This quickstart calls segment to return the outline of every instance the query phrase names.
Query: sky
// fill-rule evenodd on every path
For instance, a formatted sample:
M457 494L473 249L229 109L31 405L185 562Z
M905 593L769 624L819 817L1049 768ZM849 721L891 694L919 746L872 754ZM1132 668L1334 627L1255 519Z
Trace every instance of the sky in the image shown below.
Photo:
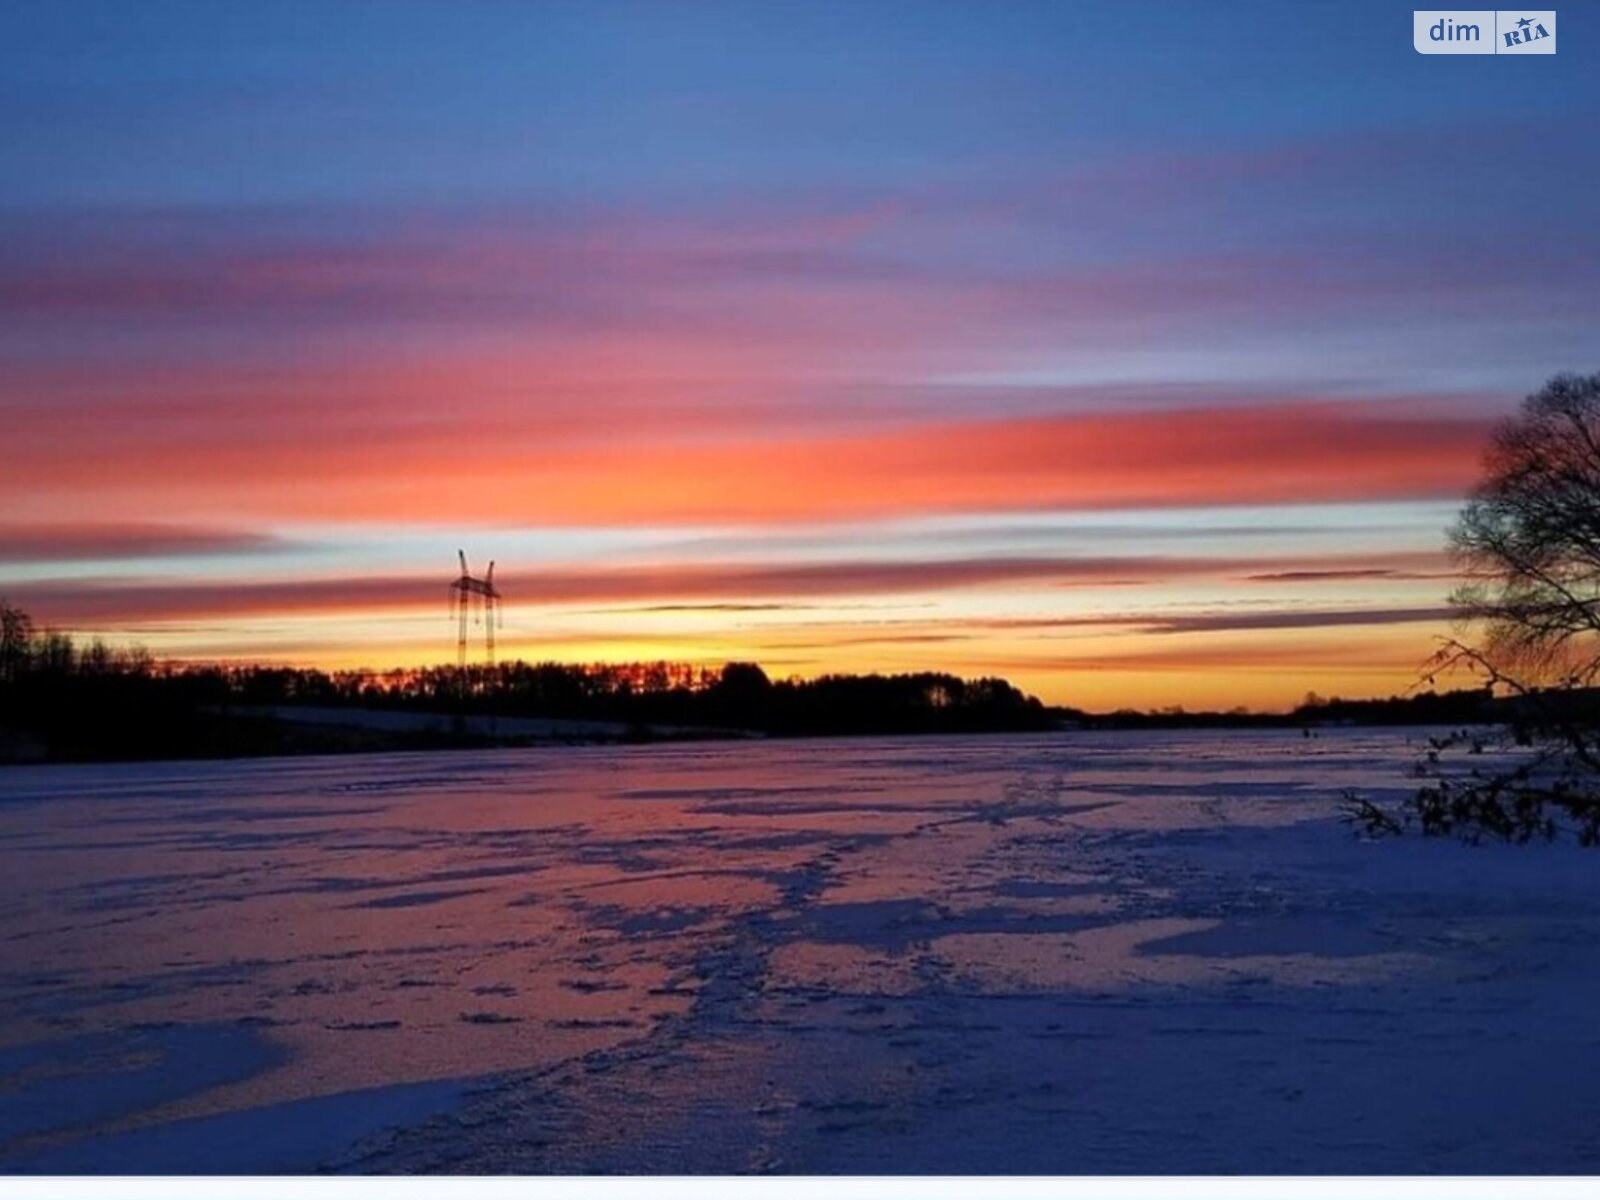
M1444 530L1475 479L1486 433L1552 373L1600 370L1600 85L1596 9L1561 8L1556 56L1417 56L1409 10L1387 3L345 3L9 3L0 19L0 592L50 626L183 658L378 667L455 660L447 599L458 547L504 589L501 656L570 661L758 659L774 676L920 668L1005 677L1051 702L1091 707L1287 707L1306 694L1383 695L1408 689L1449 619Z

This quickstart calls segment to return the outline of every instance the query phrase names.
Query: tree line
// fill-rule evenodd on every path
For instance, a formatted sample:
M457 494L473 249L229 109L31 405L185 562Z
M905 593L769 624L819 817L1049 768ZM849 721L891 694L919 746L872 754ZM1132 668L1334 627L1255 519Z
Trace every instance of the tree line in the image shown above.
M342 735L335 739L277 727L269 712L281 706L339 707L604 721L638 731L670 727L681 733L739 731L786 736L987 732L1049 728L1052 711L1001 678L964 679L941 671L773 680L755 663L730 663L717 669L681 663L583 664L510 662L490 667L435 666L384 671L334 671L265 665L183 664L161 662L143 650L112 647L97 639L82 646L68 634L36 631L26 613L0 601L0 758L118 759L302 752L307 749L394 748L394 738ZM405 746L426 744L429 739L407 738Z

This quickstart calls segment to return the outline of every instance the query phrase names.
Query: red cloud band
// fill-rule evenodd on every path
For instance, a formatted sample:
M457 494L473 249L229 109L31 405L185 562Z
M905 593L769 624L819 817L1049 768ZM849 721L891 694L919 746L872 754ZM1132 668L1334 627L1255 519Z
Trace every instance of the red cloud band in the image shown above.
M128 435L126 451L112 459L80 452L64 439L27 455L0 490L64 520L90 519L116 505L134 505L153 519L177 519L195 511L245 513L259 519L454 520L576 524L797 521L958 512L1320 502L1448 497L1462 494L1473 478L1488 424L1482 414L1392 409L1378 403L1311 403L915 424L889 429L757 437L744 424L721 438L701 424L692 438L544 443L503 409L482 429L392 422L377 440L354 434L299 442L221 436L203 449Z

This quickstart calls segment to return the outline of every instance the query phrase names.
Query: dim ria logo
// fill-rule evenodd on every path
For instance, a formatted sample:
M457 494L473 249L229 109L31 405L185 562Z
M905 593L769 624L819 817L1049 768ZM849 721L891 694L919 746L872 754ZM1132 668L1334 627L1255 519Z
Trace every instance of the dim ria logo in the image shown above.
M1414 10L1414 48L1420 54L1552 54L1556 52L1556 10Z

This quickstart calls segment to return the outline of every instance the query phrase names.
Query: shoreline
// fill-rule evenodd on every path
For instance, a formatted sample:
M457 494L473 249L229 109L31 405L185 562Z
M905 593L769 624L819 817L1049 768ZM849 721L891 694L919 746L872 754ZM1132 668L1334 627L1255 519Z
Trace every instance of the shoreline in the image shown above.
M947 729L790 732L662 726L629 727L621 723L552 718L491 717L485 714L421 714L380 712L374 715L430 717L436 720L418 728L383 731L382 736L342 738L338 734L372 732L351 721L318 722L252 714L242 719L285 726L295 733L311 733L307 740L245 752L199 747L192 753L143 756L0 756L0 776L9 768L128 765L404 755L429 756L494 750L664 746L710 743L765 742L783 744L801 742L964 739L1111 734L1231 733L1279 733L1315 741L1323 732L1354 729L1387 730L1438 730L1446 726L1437 721L1297 722L1289 715L1259 714L1251 718L1212 722L1199 719L1186 723L1112 719L1060 722L1053 726L957 730ZM469 728L476 724L548 725L547 732L493 733ZM436 722L469 722L468 732L444 732ZM1474 723L1488 726L1497 722L1486 720Z

